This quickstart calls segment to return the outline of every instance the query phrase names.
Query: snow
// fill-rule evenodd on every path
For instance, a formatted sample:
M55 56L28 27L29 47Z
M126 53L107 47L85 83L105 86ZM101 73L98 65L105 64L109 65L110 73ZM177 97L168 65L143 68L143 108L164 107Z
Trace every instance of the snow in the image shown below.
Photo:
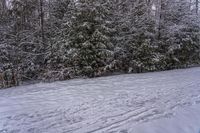
M0 133L200 133L200 127L200 68L196 68L141 74L131 74L90 79L79 79L60 82L48 83L42 83L18 87L2 90L0 90Z
M139 133L200 133L200 105L197 105L193 107L189 107L182 109L180 109L175 112L175 114L174 118L168 119L161 119L150 123L146 123L139 125L138 124L135 128L131 127L133 129L129 132L134 133L134 132ZM151 132L148 131L151 130ZM127 126L126 128L128 128Z

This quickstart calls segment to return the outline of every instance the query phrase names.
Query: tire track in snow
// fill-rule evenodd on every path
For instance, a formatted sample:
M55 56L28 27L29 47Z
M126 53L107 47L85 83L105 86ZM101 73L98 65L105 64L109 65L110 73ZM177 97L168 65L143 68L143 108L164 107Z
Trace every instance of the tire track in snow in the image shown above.
M141 120L146 118L146 117L154 115L155 114L151 114L156 110L152 108L150 109L146 109L142 108L144 109L133 110L135 111L129 111L122 114L116 115L116 117L113 116L109 117L109 116L106 118L102 118L104 122L108 122L109 120L110 119L111 119L110 122L111 121L110 123L106 124L106 125L93 130L87 131L87 133L91 133L98 132L102 130L104 130L108 128L111 128L112 126L121 125L121 124L126 122L130 120L131 120L136 123L137 122L139 122ZM113 122L112 121L114 121L113 118L115 119L115 122ZM89 126L93 126L95 125L91 125Z
M0 90L0 94L2 97L0 99L0 132L4 132L8 133L13 132L28 133L26 132L59 133L85 133L90 132L92 133L97 132L101 133L104 132L106 133L114 131L119 132L124 125L132 125L149 121L172 115L175 110L193 104L200 104L200 68L192 68L194 69L179 70L157 73L125 75L99 78L97 79L73 81L59 82L48 84L42 84L18 87L5 90Z

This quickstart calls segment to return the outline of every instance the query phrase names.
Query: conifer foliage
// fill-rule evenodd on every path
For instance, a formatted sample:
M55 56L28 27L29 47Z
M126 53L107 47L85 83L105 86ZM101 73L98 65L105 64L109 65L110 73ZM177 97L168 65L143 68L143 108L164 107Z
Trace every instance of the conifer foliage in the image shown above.
M68 47L71 52L72 56L73 64L77 69L80 73L81 75L85 75L91 77L93 77L99 75L101 71L103 71L106 66L111 62L113 54L112 50L113 46L108 35L110 29L108 28L106 23L107 17L107 9L101 5L106 4L106 2L105 1L93 0L81 0L76 3L76 8L69 35L69 47Z
M129 73L136 72L136 73L189 67L190 66L199 65L200 61L200 45L199 0L0 0L0 77L3 77L1 87L8 87L21 84L24 82L41 80L46 81L64 80L79 77L94 77L113 74L114 73Z

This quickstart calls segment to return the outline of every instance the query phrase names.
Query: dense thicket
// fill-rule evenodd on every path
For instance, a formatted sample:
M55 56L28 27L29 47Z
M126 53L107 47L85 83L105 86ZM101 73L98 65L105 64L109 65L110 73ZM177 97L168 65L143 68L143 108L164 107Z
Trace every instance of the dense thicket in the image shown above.
M26 81L30 81L40 80L47 81L64 80L79 77L93 77L106 75L118 72L122 73L143 72L173 69L196 65L200 63L200 40L199 5L198 0L1 0L0 5L0 73L1 87L7 87L20 84Z

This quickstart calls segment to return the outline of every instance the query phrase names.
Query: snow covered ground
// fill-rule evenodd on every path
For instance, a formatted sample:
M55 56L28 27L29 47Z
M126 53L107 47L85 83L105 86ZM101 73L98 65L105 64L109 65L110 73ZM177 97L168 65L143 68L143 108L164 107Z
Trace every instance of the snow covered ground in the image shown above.
M1 90L0 91L0 133L200 133L200 68L190 68L192 69L178 70L141 74L134 74L106 77L91 79L81 79L52 83L43 83Z

